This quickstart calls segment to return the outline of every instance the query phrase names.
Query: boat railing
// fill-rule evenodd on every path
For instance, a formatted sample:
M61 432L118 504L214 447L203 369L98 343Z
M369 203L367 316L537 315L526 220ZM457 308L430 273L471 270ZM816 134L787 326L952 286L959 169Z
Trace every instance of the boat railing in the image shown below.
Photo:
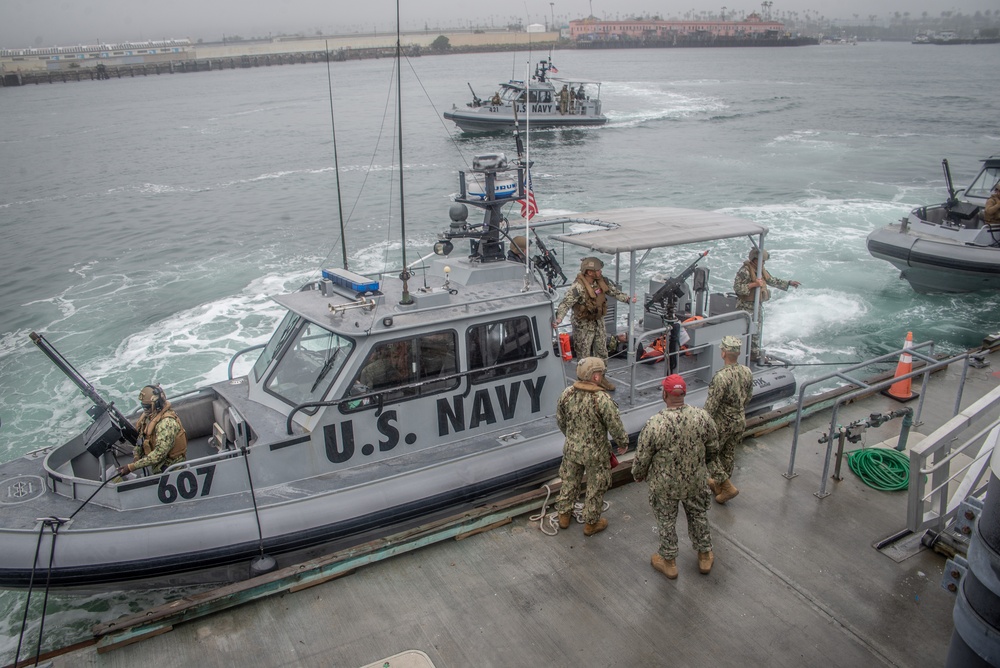
M667 326L644 331L636 337L634 347L630 352L631 362L629 366L630 393L629 404L634 405L636 392L661 382L661 380L653 380L636 383L637 365L644 363L636 357L639 343L648 340L652 341L666 333ZM704 329L709 330L714 327L733 321L743 321L743 326L738 334L745 344L749 336L749 329L752 323L749 314L741 310L723 313L703 318L692 323L682 324L685 329L699 330ZM715 371L711 355L708 355L709 363L685 369L680 375L689 377L698 373L706 385ZM688 348L687 352L697 359L707 352L711 353L711 347L720 341L728 331L709 340L698 342ZM679 350L675 355L679 358L681 354Z
M529 357L523 357L505 362L492 364L485 367L452 373L409 383L396 385L375 391L350 395L336 399L301 403L292 408L286 419L286 434L293 435L293 418L297 413L310 408L335 407L345 403L368 402L377 407L375 416L380 415L385 401L385 395L410 390L420 391L425 386L441 384L456 379L464 379L469 376L482 374L492 370L543 360L549 356L550 352L543 349L539 354Z
M1000 418L996 417L1000 401L1000 386L962 411L910 449L910 459L907 516L907 529L913 532L932 531L941 533L970 497L980 495L989 479L990 462L997 457L997 447L1000 442ZM970 431L990 417L994 418L969 436ZM972 520L962 524L972 527ZM961 464L966 457L969 462Z
M814 495L821 499L829 495L827 489L834 443L838 440L832 436L838 432L837 422L840 406L889 388L897 382L922 377L922 382L918 405L913 417L913 423L919 424L930 374L946 367L959 360L964 361L960 381L957 387L953 415L959 412L965 380L968 374L970 355L966 353L942 360L933 357L933 341L926 341L912 346L888 353L800 384L793 437L790 452L788 469L784 476L790 479L797 476L794 468L805 400L810 387L835 379L854 385L856 389L839 395L832 405L829 434L819 489ZM924 364L915 370L871 384L850 374L866 367L898 359L902 354L909 354L915 360L919 360Z
M163 470L162 474L165 475L175 471L187 469L207 463L235 457L243 454L242 450L238 448L224 450L202 457L182 461L174 464Z
M259 344L242 349L236 352L231 358L228 366L227 373L228 380L233 380L233 370L236 360L243 355L252 351L265 348L267 344L263 343L264 344Z

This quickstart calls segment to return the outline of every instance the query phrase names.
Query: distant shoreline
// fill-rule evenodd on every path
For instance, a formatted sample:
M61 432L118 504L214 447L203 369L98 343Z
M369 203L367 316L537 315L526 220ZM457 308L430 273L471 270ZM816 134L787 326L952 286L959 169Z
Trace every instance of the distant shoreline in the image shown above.
M71 61L59 62L59 68L18 70L12 72L11 61L1 63L0 88L35 84L80 81L95 81L157 75L323 62L341 62L352 60L395 57L395 36L386 35L384 40L391 43L376 46L358 47L339 39L328 50L329 38L307 39L292 41L241 42L191 45L191 57L178 58L173 54L147 58L145 62L112 63L89 61L82 66ZM717 37L710 39L589 41L572 42L558 39L556 33L509 33L510 42L484 42L497 39L498 33L480 35L453 35L459 43L453 45L448 34L449 49L435 49L421 42L439 39L437 34L401 46L406 57L533 50L541 51L645 48L766 48L815 45L819 43L816 38L799 38L755 39L732 37ZM371 43L374 36L344 38Z

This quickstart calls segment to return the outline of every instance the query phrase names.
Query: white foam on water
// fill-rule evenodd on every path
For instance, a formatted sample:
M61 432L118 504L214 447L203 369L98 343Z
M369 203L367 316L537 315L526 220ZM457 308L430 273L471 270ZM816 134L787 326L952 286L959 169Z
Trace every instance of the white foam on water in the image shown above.
M612 86L606 85L604 90L605 96L612 102L604 101L605 113L609 120L609 124L616 127L630 127L657 120L680 120L718 112L727 108L727 104L718 98L696 95L669 90L664 90L664 86L641 82L624 82ZM622 112L614 110L613 99L615 95L641 100L638 109L628 112ZM620 106L627 108L635 105L629 104Z
M772 148L785 143L793 143L800 147L815 149L840 149L841 145L833 139L821 139L825 134L816 130L796 130L791 133L780 135L771 140L766 146Z

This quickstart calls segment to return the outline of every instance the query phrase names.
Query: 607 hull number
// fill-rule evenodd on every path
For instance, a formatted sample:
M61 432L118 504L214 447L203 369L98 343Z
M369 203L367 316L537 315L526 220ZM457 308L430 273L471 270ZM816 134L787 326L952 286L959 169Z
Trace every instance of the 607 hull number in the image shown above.
M166 504L174 503L179 497L188 501L198 496L208 496L210 492L215 471L215 465L197 468L193 471L189 470L180 471L172 481L172 476L167 475L161 476L157 489L157 495L160 502Z

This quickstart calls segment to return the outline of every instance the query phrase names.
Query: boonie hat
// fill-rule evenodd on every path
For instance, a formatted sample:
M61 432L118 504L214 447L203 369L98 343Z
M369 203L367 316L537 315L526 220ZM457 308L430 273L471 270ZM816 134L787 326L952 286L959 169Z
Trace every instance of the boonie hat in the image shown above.
M585 257L581 262L581 273L590 270L596 271L603 268L604 264L601 260L595 257Z
M669 394L677 396L686 394L686 383L680 375L676 374L671 374L665 378L662 384L664 391Z
M526 239L524 236L515 236L512 240L513 247L517 253L523 256L525 254L525 250L527 246Z
M756 260L759 254L759 249L755 247L750 250L749 254L749 258L751 261ZM769 258L769 252L764 250L764 259L766 262Z
M590 381L594 373L600 372L602 373L606 371L606 367L605 363L601 358L591 357L587 357L578 362L577 371L578 380Z
M740 352L742 345L741 341L738 336L728 335L722 338L720 345L720 347L723 352Z

